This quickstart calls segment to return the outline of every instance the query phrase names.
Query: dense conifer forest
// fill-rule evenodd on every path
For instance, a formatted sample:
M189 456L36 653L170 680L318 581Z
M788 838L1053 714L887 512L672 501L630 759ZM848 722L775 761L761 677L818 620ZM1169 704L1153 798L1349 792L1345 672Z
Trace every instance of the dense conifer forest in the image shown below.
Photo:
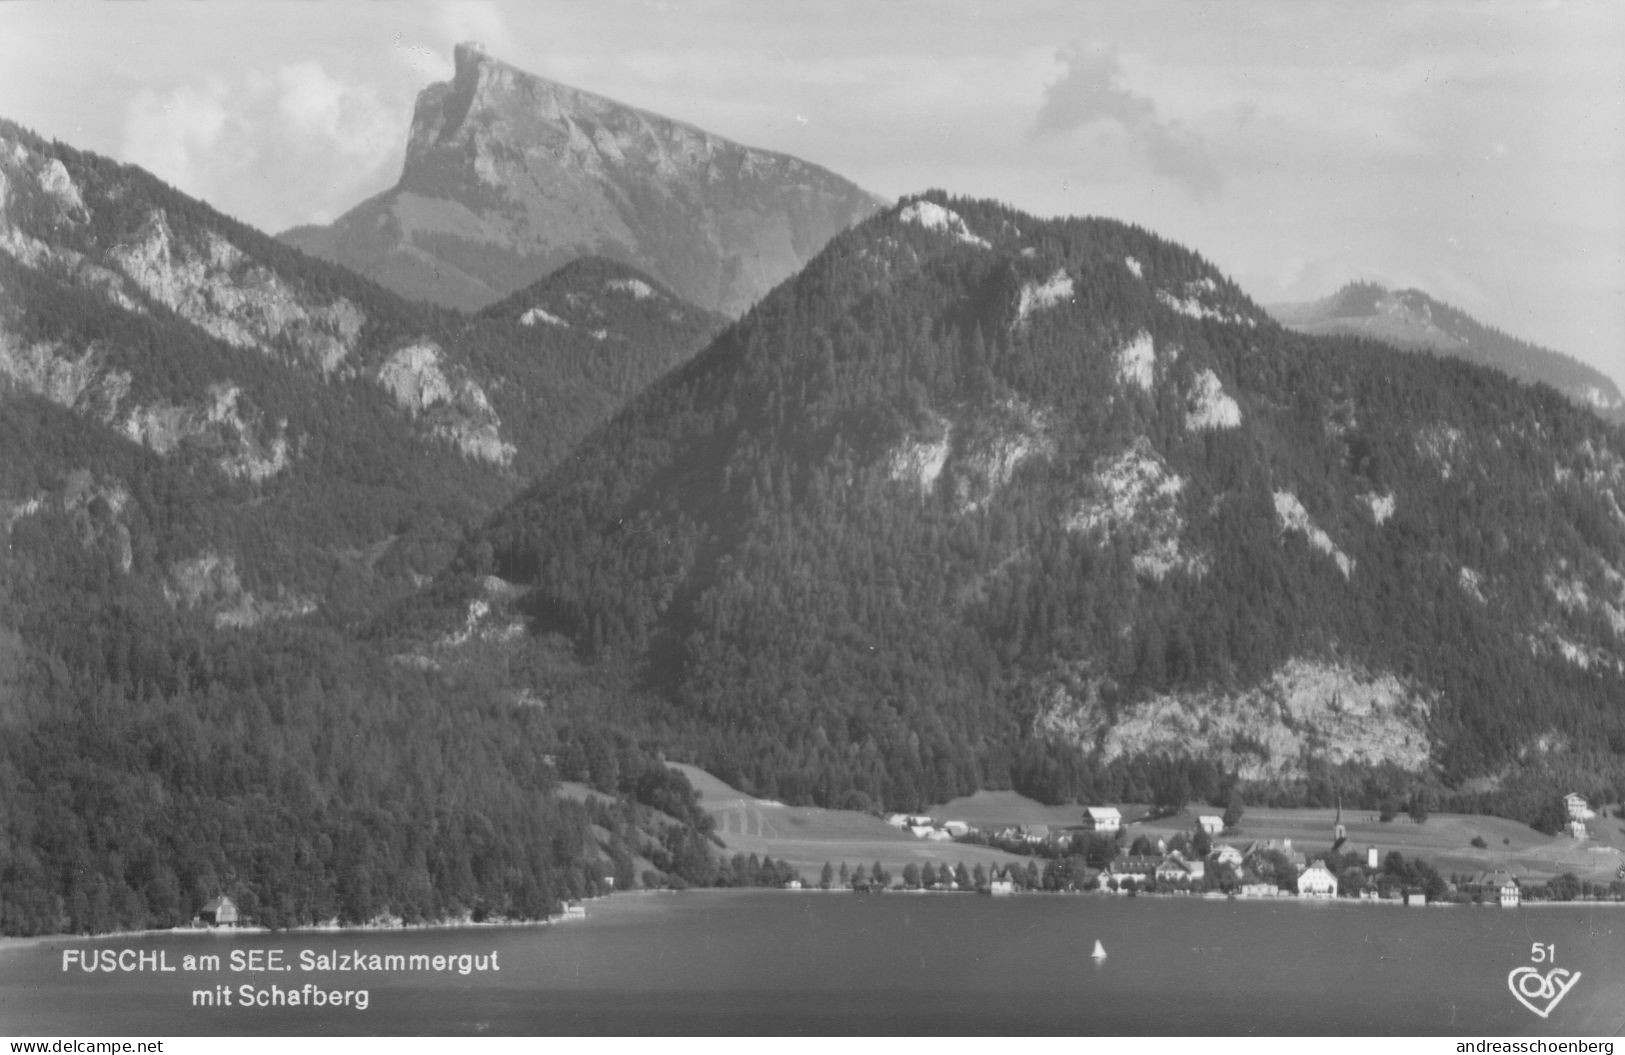
M489 526L460 558L464 574L518 582L533 633L567 638L579 662L619 688L622 719L749 792L799 802L904 810L987 786L1012 786L1046 801L1221 801L1240 778L1195 750L1102 759L1090 744L1040 727L1049 696L1070 680L1116 717L1163 693L1225 694L1305 656L1395 674L1424 702L1432 746L1425 767L1321 764L1247 788L1262 801L1323 804L1404 799L1424 788L1454 806L1502 812L1547 825L1555 785L1613 791L1625 737L1615 607L1580 607L1552 583L1565 576L1619 593L1621 435L1558 396L1455 361L1407 355L1368 341L1306 338L1278 328L1199 256L1139 229L1105 220L1039 221L990 203L933 198L965 226L900 223L897 210L837 239L806 271L643 398ZM1138 527L1123 523L1105 537L1068 529L1068 513L1108 455L1145 442L1182 482L1180 551L1202 555L1199 573L1147 574L1135 564ZM1197 379L1210 371L1238 404L1235 428L1191 427ZM1281 522L1275 495L1292 493L1349 561L1349 574ZM1154 386L1126 386L1114 351L1147 333L1158 352ZM939 473L926 488L899 470L899 452L941 444ZM1072 279L1066 302L1022 316L1022 296L1060 274ZM982 452L1023 443L1037 451L991 486ZM455 613L469 596L451 582L430 596ZM1601 642L1584 664L1549 643ZM1462 584L1463 567L1495 586L1476 599ZM1169 309L1196 290L1204 313ZM1387 517L1372 513L1373 496L1393 499Z

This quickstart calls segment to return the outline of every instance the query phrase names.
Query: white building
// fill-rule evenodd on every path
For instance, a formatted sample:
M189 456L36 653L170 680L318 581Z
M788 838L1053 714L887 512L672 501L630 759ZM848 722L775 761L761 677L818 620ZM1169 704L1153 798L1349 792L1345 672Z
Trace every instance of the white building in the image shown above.
M1299 897L1306 898L1336 898L1338 890L1338 880L1326 867L1322 861L1316 860L1305 869L1297 878L1297 886Z
M1122 825L1122 818L1118 809L1111 807L1088 807L1084 813L1083 824L1086 829L1101 832L1115 832L1120 830Z
M1595 812L1590 808L1586 799L1576 793L1571 793L1564 797L1568 817L1572 820L1584 821L1595 818Z
M1210 836L1215 836L1221 834L1225 828L1222 818L1216 815L1200 815L1197 820L1201 830Z

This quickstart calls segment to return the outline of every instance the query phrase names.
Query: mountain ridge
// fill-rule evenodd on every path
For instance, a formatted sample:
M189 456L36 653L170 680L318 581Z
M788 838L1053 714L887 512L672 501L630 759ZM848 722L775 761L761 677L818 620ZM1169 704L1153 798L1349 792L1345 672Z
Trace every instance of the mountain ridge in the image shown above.
M1618 776L1605 744L1625 744L1611 697L1625 675L1625 575L1614 556L1625 537L1625 460L1617 433L1558 399L1479 367L1284 330L1200 255L1129 225L1098 219L1039 220L999 204L931 194L907 200L843 235L694 359L644 394L477 533L451 574L395 630L402 653L454 670L468 629L482 657L510 648L564 677L596 684L612 715L750 793L792 801L911 808L980 786L1014 786L1041 799L1218 800L1232 788L1287 803L1433 794L1538 820L1553 772L1587 786Z
M85 429L103 430L146 449L189 479L194 507L181 521L207 510L221 536L172 562L168 577L195 578L184 562L199 561L218 582L258 582L314 602L340 583L345 593L383 568L394 581L361 589L387 596L436 571L455 535L563 453L628 394L694 350L724 323L625 267L570 288L582 311L595 313L592 330L540 327L494 316L466 316L408 301L340 267L313 259L166 186L141 170L50 143L9 122L0 122L0 376L10 388L4 400L41 399L76 412ZM26 505L59 487L58 482L0 496ZM251 526L241 489L257 490L258 526ZM561 279L543 279L519 295L546 296ZM302 542L298 524L317 525L315 546ZM194 584L178 592L185 599L209 594ZM650 292L644 300L620 291L614 283ZM44 476L84 468L59 465ZM213 592L241 598L236 586ZM394 553L381 564L375 546ZM350 502L328 492L349 488Z
M1337 333L1368 337L1411 350L1424 350L1490 366L1526 383L1546 383L1615 424L1625 424L1625 398L1609 376L1567 355L1525 341L1474 320L1465 313L1414 288L1391 290L1374 282L1351 282L1318 301L1268 305L1267 310L1286 326L1311 334Z

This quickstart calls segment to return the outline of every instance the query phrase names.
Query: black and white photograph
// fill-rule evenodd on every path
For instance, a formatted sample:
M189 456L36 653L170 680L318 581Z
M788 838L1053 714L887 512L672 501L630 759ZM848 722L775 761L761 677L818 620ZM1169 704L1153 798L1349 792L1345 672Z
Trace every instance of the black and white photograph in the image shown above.
M1251 1039L1271 1050L1366 1037L1403 1050L1612 1052L1625 1018L1625 12L1615 0L559 0L112 2L0 1L0 1035L12 1051L181 1053L308 1037L313 1051L384 1050L382 1039L575 1037L874 1038L976 1051L991 1038Z

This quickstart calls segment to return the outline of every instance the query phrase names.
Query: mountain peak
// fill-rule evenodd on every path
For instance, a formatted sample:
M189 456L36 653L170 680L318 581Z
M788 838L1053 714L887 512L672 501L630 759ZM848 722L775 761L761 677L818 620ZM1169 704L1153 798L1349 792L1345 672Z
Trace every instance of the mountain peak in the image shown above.
M1547 383L1578 403L1615 422L1625 420L1625 400L1612 380L1601 372L1566 355L1511 336L1475 320L1462 311L1416 288L1391 290L1373 281L1350 281L1329 296L1312 302L1270 305L1268 311L1284 325L1309 334L1344 334L1371 338L1402 348L1452 356L1500 370L1524 383Z
M807 262L836 233L877 209L883 202L835 174L794 157L738 144L700 128L528 72L494 58L479 43L458 44L453 78L424 88L417 99L400 184L323 228L297 228L282 237L304 250L351 267L405 295L472 310L491 304L582 255L606 255L644 271L693 304L735 316Z

